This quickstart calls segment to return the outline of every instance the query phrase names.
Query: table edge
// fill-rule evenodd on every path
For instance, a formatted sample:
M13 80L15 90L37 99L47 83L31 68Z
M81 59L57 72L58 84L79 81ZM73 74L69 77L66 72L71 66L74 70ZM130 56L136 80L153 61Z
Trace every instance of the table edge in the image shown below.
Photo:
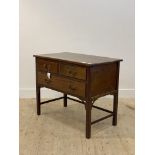
M124 60L122 59L118 59L108 62L104 62L89 64L91 63L85 63L73 61L67 60L56 58L49 57L36 55L33 55L33 57L38 58L42 58L50 60L63 61L64 62L71 63L79 65L88 67L91 66L95 66L103 64L107 64L116 62L120 62Z

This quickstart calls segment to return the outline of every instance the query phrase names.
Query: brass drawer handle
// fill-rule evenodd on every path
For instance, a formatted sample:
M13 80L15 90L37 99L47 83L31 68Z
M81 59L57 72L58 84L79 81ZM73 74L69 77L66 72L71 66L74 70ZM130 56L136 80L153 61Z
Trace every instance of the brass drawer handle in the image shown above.
M77 90L75 89L77 88L72 87L74 86L69 85L69 89L73 91Z

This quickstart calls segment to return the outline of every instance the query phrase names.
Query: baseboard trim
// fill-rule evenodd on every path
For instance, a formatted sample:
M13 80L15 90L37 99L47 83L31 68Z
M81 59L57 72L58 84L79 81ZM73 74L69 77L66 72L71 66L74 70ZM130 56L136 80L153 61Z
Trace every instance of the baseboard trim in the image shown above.
M20 88L19 91L19 97L22 98L34 98L36 97L36 93L35 88ZM61 93L51 90L44 88L42 88L41 91L41 97L44 98L53 98L62 96L62 93ZM128 98L134 98L135 96L135 89L119 89L119 97Z

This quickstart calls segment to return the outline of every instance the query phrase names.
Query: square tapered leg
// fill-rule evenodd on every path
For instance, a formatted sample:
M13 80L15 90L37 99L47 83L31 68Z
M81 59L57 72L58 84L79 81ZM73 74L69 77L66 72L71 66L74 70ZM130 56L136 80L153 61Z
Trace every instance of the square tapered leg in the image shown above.
M67 94L64 94L64 107L67 107Z
M91 106L91 102L86 102L85 105L86 103L85 107L86 111L86 138L88 138L88 140L91 136L91 111L92 107Z
M117 118L118 104L118 93L116 93L115 95L114 93L113 102L113 120L112 125L116 126L117 124Z
M36 94L37 108L37 115L40 115L41 114L41 110L40 97L40 87L37 86L36 89Z

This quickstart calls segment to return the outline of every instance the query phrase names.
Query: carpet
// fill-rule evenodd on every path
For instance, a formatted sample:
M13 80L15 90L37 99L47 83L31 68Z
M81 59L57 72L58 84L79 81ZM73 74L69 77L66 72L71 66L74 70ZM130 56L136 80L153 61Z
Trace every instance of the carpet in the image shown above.
M68 105L65 109L63 106L63 100L60 100L42 105L41 111L41 115L39 116L36 115L36 108L35 99L20 99L20 107L19 112L20 118L19 122L20 126L20 155L134 155L135 141L134 139L135 135L135 124L134 120L135 116L134 105L134 99L119 99L118 118L118 126L112 126L112 117L109 118L96 124L92 125L92 130L91 139L85 139L85 110L84 105L68 100ZM112 109L112 99L106 98L101 98L95 102L95 105L109 109ZM108 113L92 108L92 121L102 117Z

